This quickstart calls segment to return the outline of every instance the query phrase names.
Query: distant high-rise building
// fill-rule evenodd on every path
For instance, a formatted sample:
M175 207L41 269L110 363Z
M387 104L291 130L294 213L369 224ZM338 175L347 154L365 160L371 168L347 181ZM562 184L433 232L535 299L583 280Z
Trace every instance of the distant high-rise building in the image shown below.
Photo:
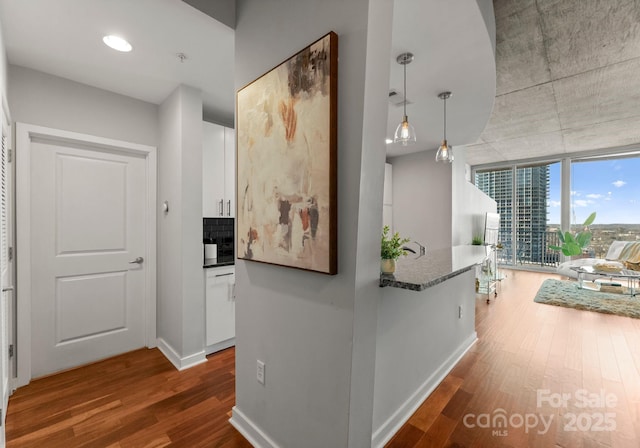
M546 243L547 205L549 198L549 165L516 168L516 178L515 182L516 194L513 194L514 182L512 169L477 172L475 178L475 183L478 188L497 202L497 210L501 217L500 238L507 258L515 257L514 263L541 263L546 261ZM516 240L515 251L512 243L514 227Z

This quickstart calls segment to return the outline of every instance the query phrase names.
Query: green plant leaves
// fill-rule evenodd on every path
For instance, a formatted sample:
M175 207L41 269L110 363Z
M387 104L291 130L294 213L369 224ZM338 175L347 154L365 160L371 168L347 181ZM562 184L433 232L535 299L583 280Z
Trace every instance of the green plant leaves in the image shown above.
M584 227L591 225L594 221L596 216L596 212L593 212L585 221L583 224Z
M402 248L404 244L411 240L408 238L401 238L398 232L395 232L390 238L389 235L390 230L388 226L384 226L381 239L381 259L397 259L402 255L406 255L406 252Z
M582 248L586 247L590 243L591 239L592 236L590 232L579 232L576 236L575 242Z
M576 233L575 235L568 231L557 230L557 233L560 244L559 246L549 245L549 249L553 250L560 251L566 256L574 256L582 254L583 251L590 243L592 236L591 232L588 231L588 226L594 222L596 216L596 212L592 212L582 225L584 230Z
M571 256L580 255L582 252L582 247L580 246L575 242L567 242L562 246L562 251L565 256Z
M564 240L565 244L576 244L576 241L573 236L569 231L566 231L564 236Z

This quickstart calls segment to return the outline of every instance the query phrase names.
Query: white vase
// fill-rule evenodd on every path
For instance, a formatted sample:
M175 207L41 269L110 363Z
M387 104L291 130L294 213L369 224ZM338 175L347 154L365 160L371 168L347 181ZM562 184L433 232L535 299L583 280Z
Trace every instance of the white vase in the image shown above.
M396 259L381 259L381 272L385 274L391 274L395 272L396 263Z

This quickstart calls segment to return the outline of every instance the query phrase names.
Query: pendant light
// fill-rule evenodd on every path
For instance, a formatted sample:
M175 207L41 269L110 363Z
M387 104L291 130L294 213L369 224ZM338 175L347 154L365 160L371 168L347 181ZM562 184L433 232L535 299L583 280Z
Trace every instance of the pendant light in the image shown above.
M416 141L416 134L414 128L408 121L406 110L407 97L406 80L406 66L413 61L414 55L409 52L400 54L397 58L397 62L404 66L404 86L403 119L396 129L394 136L394 143L400 143L404 146L415 143Z
M446 100L450 98L452 94L450 91L439 93L438 97L444 101L444 134L442 142L437 152L436 157L436 162L447 162L451 163L454 159L452 149L448 144L446 136Z

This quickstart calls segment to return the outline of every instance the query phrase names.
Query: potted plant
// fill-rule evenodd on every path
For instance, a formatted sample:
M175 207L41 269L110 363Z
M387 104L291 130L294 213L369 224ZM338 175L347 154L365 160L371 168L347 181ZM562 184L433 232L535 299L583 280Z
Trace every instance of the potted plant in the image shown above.
M397 231L393 235L389 236L390 231L389 226L384 226L381 239L381 273L391 273L395 272L395 267L396 261L401 255L406 255L406 252L402 246L411 240L408 238L401 238Z
M479 235L474 235L472 238L472 245L483 245L484 241L483 242L483 237Z
M592 235L588 228L588 226L592 224L596 216L596 212L593 212L585 221L582 225L582 230L573 234L569 231L556 230L561 246L549 245L549 249L553 250L560 251L566 256L572 256L581 255L583 251L590 243Z

